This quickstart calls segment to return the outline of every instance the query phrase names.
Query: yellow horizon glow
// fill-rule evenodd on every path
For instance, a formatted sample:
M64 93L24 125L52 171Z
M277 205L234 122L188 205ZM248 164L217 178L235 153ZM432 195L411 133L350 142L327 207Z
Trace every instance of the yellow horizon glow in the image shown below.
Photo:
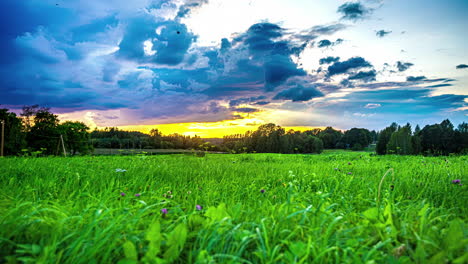
M226 121L212 122L179 123L169 124L147 125L139 125L117 126L118 130L134 131L143 132L141 133L149 134L152 129L158 129L163 135L167 135L176 133L187 136L198 136L202 138L221 138L224 136L238 134L244 134L248 131L255 131L262 123L250 123L238 124L236 120L224 120ZM291 129L298 131L302 131L311 130L317 128L323 129L326 127L298 126L282 126L287 132ZM102 129L105 127L98 127L98 129Z

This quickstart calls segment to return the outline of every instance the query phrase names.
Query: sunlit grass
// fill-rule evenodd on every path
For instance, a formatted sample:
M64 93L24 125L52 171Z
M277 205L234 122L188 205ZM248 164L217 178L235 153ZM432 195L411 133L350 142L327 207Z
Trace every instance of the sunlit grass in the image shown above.
M201 157L183 155L159 156L52 158L16 158L0 159L0 261L39 263L157 263L161 262L194 263L367 263L373 261L380 263L443 263L447 261L462 263L467 260L467 237L465 225L467 213L466 178L467 156L453 157L433 157L373 156L368 153L328 152L321 155L283 155L279 154L209 155ZM382 185L380 203L377 199L379 183L382 177L392 167L395 174L387 176ZM459 178L462 185L451 182Z

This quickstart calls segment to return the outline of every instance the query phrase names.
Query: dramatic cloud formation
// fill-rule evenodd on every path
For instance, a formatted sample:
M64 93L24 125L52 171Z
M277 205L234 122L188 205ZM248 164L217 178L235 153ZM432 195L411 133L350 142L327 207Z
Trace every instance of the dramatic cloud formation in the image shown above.
M206 12L222 3L205 0L137 0L133 1L115 0L111 5L91 0L74 0L57 2L2 0L0 4L1 10L9 10L1 16L0 37L0 103L18 109L24 105L37 104L53 108L61 113L81 112L98 126L193 122L209 122L255 118L255 122L277 122L283 125L329 125L330 115L341 129L354 124L364 126L368 120L386 119L393 118L390 111L396 111L400 108L417 112L416 119L427 113L452 113L461 119L464 115L465 96L450 93L450 88L458 88L460 81L445 77L459 78L457 74L426 72L424 63L418 63L417 72L403 55L398 47L393 54L388 54L392 47L372 36L372 29L365 28L361 35L371 35L362 40L353 33L359 27L343 24L369 17L375 8L370 1L365 2L368 7L359 2L347 2L337 8L342 22L317 20L319 24L300 28L301 23L276 23L284 10L279 10L275 20L268 20L268 9L260 17L244 22L225 14L206 18ZM200 41L207 34L199 25L208 23L207 29L230 26L228 19L235 19L234 28L212 41ZM385 57L394 56L401 60L382 66L381 51L367 53L360 45L369 45L377 41L385 51ZM323 2L332 13L336 12L337 4ZM468 68L466 64L459 64L456 69ZM233 5L243 5L239 2L228 2ZM450 61L451 71L456 62ZM414 48L405 46L409 53ZM382 37L390 32L384 30Z

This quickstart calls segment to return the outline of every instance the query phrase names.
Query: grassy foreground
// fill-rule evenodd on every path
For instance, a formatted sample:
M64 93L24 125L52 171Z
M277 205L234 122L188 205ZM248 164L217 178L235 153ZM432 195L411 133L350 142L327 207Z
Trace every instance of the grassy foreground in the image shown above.
M223 155L210 154L204 157L180 155L160 156L49 158L0 158L0 262L18 263L311 263L468 263L468 243L466 226L468 201L465 183L468 165L468 156L453 157L373 156L368 153L331 153L317 155L291 155L269 154ZM386 173L380 189L379 200L379 184Z

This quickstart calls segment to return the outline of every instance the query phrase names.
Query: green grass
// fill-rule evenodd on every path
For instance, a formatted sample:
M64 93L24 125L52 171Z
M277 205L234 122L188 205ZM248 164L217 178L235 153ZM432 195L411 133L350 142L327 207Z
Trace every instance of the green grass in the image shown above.
M270 154L221 155L211 154L201 157L183 155L143 156L114 156L63 158L0 158L0 262L53 263L325 263L463 263L468 262L466 221L468 216L466 186L451 183L455 179L461 179L462 184L466 181L468 157L373 156L364 152L329 152L319 155L292 155ZM381 187L381 198L377 199L381 178L388 171ZM196 205L204 206L201 211L196 210ZM161 212L164 207L169 211L166 215ZM124 168L127 172L115 172Z

